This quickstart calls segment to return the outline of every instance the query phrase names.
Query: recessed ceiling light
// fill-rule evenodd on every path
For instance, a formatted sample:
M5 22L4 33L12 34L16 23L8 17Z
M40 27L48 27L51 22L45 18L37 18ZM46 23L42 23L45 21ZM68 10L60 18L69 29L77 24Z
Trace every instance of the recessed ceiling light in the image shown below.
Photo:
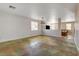
M15 6L9 5L9 8L13 9L17 9L16 8Z

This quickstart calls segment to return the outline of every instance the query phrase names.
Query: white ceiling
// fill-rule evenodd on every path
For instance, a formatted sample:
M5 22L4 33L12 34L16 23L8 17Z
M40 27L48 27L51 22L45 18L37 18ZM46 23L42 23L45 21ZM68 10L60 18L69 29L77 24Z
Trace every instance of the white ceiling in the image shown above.
M30 17L36 19L41 19L39 18L44 17L44 19L49 20L56 18L62 17L60 18L64 19L69 18L73 19L75 14L75 11L76 7L75 9L76 4L72 3L62 3L64 4L60 3L0 3L0 10L3 11L13 14L17 14L17 15ZM10 10L9 5L12 5L16 7L16 9L11 9Z

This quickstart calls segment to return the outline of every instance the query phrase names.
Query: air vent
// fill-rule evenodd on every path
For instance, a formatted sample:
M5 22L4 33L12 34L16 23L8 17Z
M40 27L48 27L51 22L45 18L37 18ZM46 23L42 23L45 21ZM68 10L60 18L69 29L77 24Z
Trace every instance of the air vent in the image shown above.
M16 8L15 6L9 5L9 8L13 9L17 9Z

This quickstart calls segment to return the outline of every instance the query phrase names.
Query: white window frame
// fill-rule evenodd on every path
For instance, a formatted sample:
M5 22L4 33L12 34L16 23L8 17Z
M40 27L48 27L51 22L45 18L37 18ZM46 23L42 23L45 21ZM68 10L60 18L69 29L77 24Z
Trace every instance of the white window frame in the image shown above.
M31 31L39 30L38 29L38 22L36 21L31 21Z
M50 26L50 30L57 30L58 28L58 23L48 23L50 24L46 24Z

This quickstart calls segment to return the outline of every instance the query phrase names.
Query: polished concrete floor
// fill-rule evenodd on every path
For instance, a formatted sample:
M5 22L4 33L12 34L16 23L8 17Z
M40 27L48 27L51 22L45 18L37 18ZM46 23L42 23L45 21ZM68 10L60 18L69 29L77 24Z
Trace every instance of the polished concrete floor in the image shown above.
M52 37L48 36L44 36L40 35L41 36L37 36L26 38L15 40L2 43L0 43L0 55L3 56L77 56L78 54L78 52L74 43L70 43L64 40L67 40L63 38Z

